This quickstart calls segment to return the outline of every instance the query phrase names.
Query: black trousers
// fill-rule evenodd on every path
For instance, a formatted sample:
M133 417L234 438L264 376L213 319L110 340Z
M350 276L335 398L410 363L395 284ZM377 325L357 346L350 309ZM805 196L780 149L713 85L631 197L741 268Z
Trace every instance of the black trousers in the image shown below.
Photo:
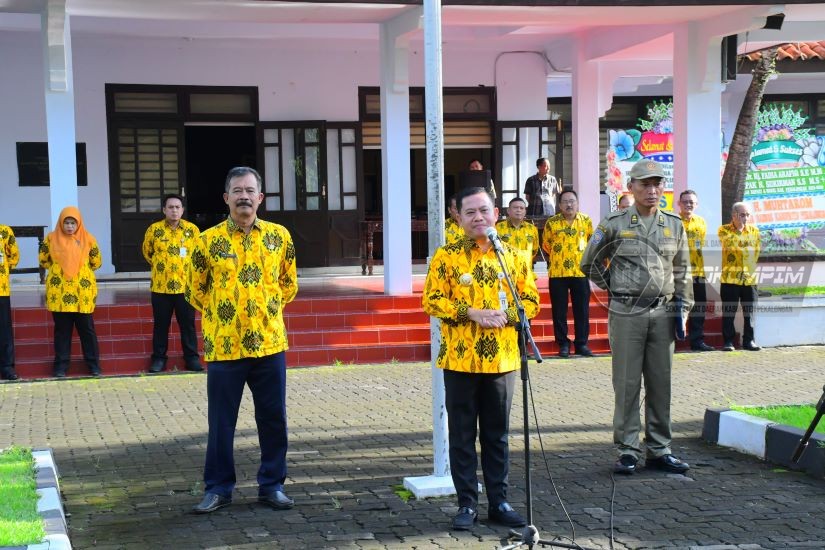
M576 347L587 344L589 337L589 311L590 287L588 277L549 277L549 287L555 339L560 346L569 345L567 325L568 298L569 294L573 312L575 336L574 343Z
M13 369L15 365L12 314L9 296L0 296L0 370Z
M738 308L741 303L744 322L742 345L746 345L754 340L754 331L755 321L753 313L754 307L757 301L757 287L725 283L721 283L720 294L723 305L723 338L725 343L733 343L735 336L734 320Z
M706 279L703 277L693 277L693 284L694 305L689 314L688 321L688 325L689 339L691 347L695 347L699 346L703 343L704 335L704 325L707 307Z
M480 442L482 471L490 508L494 508L507 499L509 464L509 417L517 371L500 374L480 374L444 370L445 402L448 414L449 452L452 479L456 489L459 507L467 506L476 509L478 501L477 455L475 445L477 434Z
M94 373L99 371L99 349L92 314L71 312L52 312L55 326L54 331L54 338L55 358L54 367L55 373L64 373L68 370L71 354L72 332L76 327L80 341L84 359L90 371Z
M286 402L286 370L285 351L264 357L210 362L207 374L208 421L209 430L204 473L205 491L230 497L236 484L235 464L233 451L235 430L245 386L249 386L253 398L255 419L258 431L261 462L257 476L260 497L282 489L287 473L287 462L286 457L288 444Z
M152 292L151 297L153 312L153 346L152 359L167 359L168 341L169 332L173 311L176 318L181 337L181 342L185 360L187 363L198 360L197 342L195 330L195 310L185 299L184 294L164 294Z

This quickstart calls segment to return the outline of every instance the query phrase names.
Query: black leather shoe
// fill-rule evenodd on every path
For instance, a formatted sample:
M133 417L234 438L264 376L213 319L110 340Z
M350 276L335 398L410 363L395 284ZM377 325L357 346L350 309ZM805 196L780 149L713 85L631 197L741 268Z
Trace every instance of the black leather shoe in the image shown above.
M488 519L493 522L509 527L521 527L526 525L526 520L512 508L513 507L506 502L502 502L496 507L489 510L488 515Z
M668 472L682 474L688 471L690 467L687 463L682 461L671 454L667 454L662 456L653 458L647 458L645 462L645 467L649 469L654 469L666 471Z
M470 530L477 520L478 514L475 509L468 507L460 507L457 514L454 517L452 523L452 528L455 530Z
M57 378L66 378L67 375L65 370L55 370L54 373L54 377Z
M564 344L559 347L559 351L558 353L559 357L566 358L568 358L570 354L569 351L569 344Z
M614 463L613 472L617 474L630 475L635 473L638 460L637 458L631 455L621 455L619 459Z
M206 493L202 501L192 509L195 514L205 514L213 512L231 504L231 497L226 497L213 493Z
M13 368L6 368L2 370L2 374L1 375L2 379L7 380L13 381L18 379L18 376Z
M200 362L197 360L192 360L194 361L187 362L185 367L187 371L197 372L201 372L205 370L204 369Z
M592 357L593 353L591 349L586 345L579 345L581 346L576 346L575 351L576 354L585 357Z
M763 348L754 341L744 343L743 348L744 350L753 351L759 351Z
M164 371L166 368L166 360L162 359L153 359L151 365L148 370L149 373L158 373Z
M703 342L699 343L690 347L692 351L707 352L711 351L715 351L717 350L713 347Z
M730 342L726 342L722 347L722 351L730 352L735 350L734 344Z
M287 510L293 508L295 502L281 490L277 490L267 495L261 495L257 498L259 502L267 505L276 510Z

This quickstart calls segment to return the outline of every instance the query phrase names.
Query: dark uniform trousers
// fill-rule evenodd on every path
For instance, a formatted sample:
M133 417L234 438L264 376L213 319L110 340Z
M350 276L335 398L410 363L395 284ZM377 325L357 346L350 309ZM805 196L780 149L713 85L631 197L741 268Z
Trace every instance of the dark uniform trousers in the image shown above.
M573 312L575 336L574 343L576 347L587 344L589 337L589 313L590 285L587 277L549 277L549 287L555 339L558 345L569 344L567 324L568 298L569 294Z
M704 337L704 325L707 306L706 279L703 277L693 277L693 287L694 305L689 314L688 321L689 340L692 347L696 347L703 343Z
M475 443L478 433L480 442L482 471L491 510L507 500L509 464L509 446L508 442L510 409L512 402L516 372L484 374L453 371L444 369L445 401L448 417L449 441L449 455L452 479L457 493L459 507L477 508L478 498L477 457Z
M614 418L614 439L620 455L630 455L640 459L642 454L639 437L641 427L640 412L640 397L641 379L644 378L645 396L645 440L647 457L657 457L671 453L670 445L672 440L670 412L672 359L674 350L674 320L665 303L651 308L640 309L612 300L609 313L609 337L612 354L612 375L615 399Z
M753 310L757 300L757 286L720 283L720 295L723 305L723 323L722 330L724 343L733 343L735 338L735 331L734 320L740 303L742 307L744 324L743 331L742 345L751 343L754 339L754 330L755 320L753 316Z
M54 323L54 339L55 357L54 368L55 374L65 374L70 364L72 337L73 328L77 329L85 362L92 373L99 372L99 351L98 342L94 326L92 313L62 312L52 312Z
M204 475L205 491L230 498L236 482L233 448L237 419L245 385L249 386L253 399L261 456L261 463L257 476L259 495L267 495L277 490L282 490L287 471L286 454L288 445L286 407L286 370L285 351L262 357L210 362L207 371L208 420L209 430Z
M9 296L0 296L0 370L13 369L15 365L12 314Z
M185 299L184 294L166 294L151 292L151 299L154 320L153 331L153 346L152 359L167 359L168 340L172 314L174 312L180 332L182 349L186 363L198 361L197 340L195 330L195 310Z

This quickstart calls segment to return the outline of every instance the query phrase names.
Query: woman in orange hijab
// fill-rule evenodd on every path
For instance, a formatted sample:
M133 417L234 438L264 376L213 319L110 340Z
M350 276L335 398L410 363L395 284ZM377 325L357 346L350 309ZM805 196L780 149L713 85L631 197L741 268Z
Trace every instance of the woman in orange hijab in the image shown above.
M92 376L101 375L99 363L99 347L92 316L97 294L96 280L93 271L101 267L101 255L96 240L85 228L79 209L71 205L62 210L54 230L47 235L40 248L39 255L40 266L48 270L46 281L46 307L52 313L55 325L54 334L55 359L54 364L54 377L65 378L70 363L71 343L73 328L77 328L85 361Z

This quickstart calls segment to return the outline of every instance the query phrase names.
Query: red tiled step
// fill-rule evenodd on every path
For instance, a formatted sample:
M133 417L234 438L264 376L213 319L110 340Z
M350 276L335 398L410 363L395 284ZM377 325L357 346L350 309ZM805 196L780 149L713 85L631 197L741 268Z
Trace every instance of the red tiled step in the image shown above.
M337 363L365 363L397 361L425 361L430 357L430 319L421 311L421 295L399 296L374 295L300 298L286 307L285 317L291 348L286 354L289 366L327 365ZM152 309L147 297L145 302L98 306L94 316L101 352L101 365L105 374L132 374L145 371L149 363L152 332ZM15 308L13 312L18 373L27 378L50 375L53 361L53 323L51 314L42 308ZM597 353L609 353L607 334L607 315L604 291L593 292L590 307L590 347ZM545 286L540 292L545 302L538 316L531 323L533 333L543 354L554 356L558 350L553 337L552 315ZM179 362L182 367L180 342L176 326L173 321L170 337L169 369ZM69 375L85 375L79 342L75 336L72 347L73 363ZM719 332L720 319L711 317L706 324L707 342L717 346L722 345ZM568 333L573 336L572 312L569 312Z

